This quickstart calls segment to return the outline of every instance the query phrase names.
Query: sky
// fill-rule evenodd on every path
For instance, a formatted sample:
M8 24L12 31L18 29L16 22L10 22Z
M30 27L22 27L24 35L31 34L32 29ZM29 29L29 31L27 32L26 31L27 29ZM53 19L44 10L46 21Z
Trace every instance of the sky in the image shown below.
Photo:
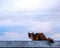
M20 40L24 41L25 39L27 41L32 40L28 38L28 32L34 32L35 33L40 32L41 34L41 32L45 34L47 38L50 37L54 39L55 40L60 40L60 0L0 0L0 40L14 40L12 41L16 40Z

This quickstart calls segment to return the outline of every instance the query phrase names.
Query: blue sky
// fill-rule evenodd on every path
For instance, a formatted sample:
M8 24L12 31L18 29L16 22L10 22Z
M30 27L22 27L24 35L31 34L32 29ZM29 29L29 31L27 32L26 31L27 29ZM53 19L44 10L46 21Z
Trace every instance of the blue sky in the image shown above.
M0 0L0 40L30 40L28 37L28 32L36 32L34 33L38 32L42 32L48 37L50 37L54 39L55 40L60 40L60 0Z

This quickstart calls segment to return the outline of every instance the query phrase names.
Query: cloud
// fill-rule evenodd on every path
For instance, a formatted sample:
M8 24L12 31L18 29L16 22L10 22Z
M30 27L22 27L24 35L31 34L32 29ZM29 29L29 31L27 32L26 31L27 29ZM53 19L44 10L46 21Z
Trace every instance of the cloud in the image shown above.
M11 19L5 19L0 21L0 25L17 25L27 27L29 29L35 31L33 30L38 31L44 31L42 32L46 31L49 31L51 28L51 26L53 22L45 21L39 21L33 18L31 19L21 19L11 18L13 19L9 18ZM31 17L32 17L32 16L31 15ZM25 16L25 18L26 18L26 17Z
M18 12L14 14L8 14L8 15L7 14L5 16L3 15L3 17L1 17L1 19L0 19L0 25L19 25L19 26L24 26L33 31L42 31L43 32L51 31L52 26L56 20L58 20L59 16L54 16L52 15L52 16L50 16L48 15L48 16L37 16L39 14L35 15L36 12L33 12L31 13L31 12L22 12L22 13L21 12ZM19 13L21 13L20 15ZM47 13L48 14L48 13ZM6 16L7 15L7 16Z
M10 41L13 40L14 42L14 40L18 41L16 40L30 40L28 39L27 38L27 34L25 33L13 32L4 32L3 35L0 35L0 40L5 40L3 41L10 40Z
M0 21L0 25L16 25L23 26L33 31L38 31L47 32L51 31L52 25L54 24L55 20L58 20L59 16L48 16L50 15L46 16L37 16L38 14L34 16L35 12L30 13L32 12L26 13L28 12L24 13L26 12L22 12L22 14L19 14L19 11L18 13L12 14L8 14L8 16L4 15L6 16L1 17ZM27 16L26 17L26 15L27 15Z
M4 3L2 5L4 6L1 6L0 11L35 11L48 10L53 10L51 9L55 10L56 8L60 8L59 7L60 2L59 4L60 0L48 0L50 1L46 0L13 0L7 1L7 0L3 2L5 3L1 2Z
M60 40L60 33L54 33L56 34L52 35L52 38L56 40Z
M25 26L30 29L30 30L35 31L47 32L51 30L51 28L52 22L46 22L34 21L27 21L26 24L24 22L25 25L23 26Z

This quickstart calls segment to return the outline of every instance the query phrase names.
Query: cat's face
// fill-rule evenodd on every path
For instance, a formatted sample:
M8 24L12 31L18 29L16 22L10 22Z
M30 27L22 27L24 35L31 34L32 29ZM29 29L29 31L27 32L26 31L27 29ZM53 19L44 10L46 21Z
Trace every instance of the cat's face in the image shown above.
M33 34L35 33L28 33L28 36L29 38L33 38Z

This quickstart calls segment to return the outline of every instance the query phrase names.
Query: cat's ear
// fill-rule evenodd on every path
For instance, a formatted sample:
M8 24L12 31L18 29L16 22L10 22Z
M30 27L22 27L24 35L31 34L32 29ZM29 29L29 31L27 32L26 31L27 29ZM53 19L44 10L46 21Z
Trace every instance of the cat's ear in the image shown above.
M29 35L29 32L28 33Z
M32 33L34 33L33 31Z

